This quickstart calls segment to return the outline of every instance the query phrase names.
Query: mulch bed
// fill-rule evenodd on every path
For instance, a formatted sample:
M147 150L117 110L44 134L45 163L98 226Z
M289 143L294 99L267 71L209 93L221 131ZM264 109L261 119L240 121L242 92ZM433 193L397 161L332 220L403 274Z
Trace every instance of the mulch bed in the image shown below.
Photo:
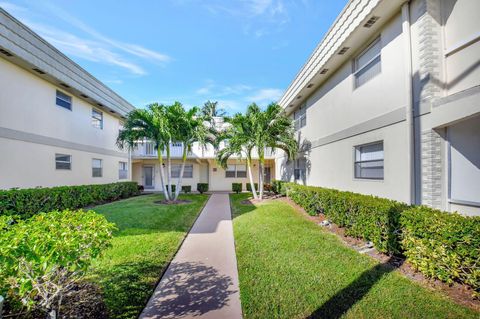
M155 204L166 205L172 205L187 204L193 202L190 200L181 200L179 199L175 201L162 200L158 201L154 201Z
M364 253L383 263L389 262L393 266L401 273L405 276L427 288L441 292L457 303L465 306L480 312L480 300L472 298L472 290L470 287L456 283L450 285L435 279L431 279L426 277L421 273L415 270L410 264L400 257L391 258L391 256L382 253L373 248ZM345 229L332 223L328 226L319 226L328 231L335 234L348 246L358 251L362 250L366 244L363 240L345 235ZM314 216L309 215L304 209L285 196L275 199L285 202L294 208L306 218L314 223L318 224L327 219L325 215L321 214Z

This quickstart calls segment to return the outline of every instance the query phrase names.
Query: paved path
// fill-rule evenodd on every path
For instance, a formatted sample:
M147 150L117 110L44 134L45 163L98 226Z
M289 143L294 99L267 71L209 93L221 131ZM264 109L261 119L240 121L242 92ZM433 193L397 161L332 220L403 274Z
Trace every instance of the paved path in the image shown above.
M205 207L170 265L161 280L140 317L141 319L154 318L220 318L225 319L242 318L239 291L237 267L229 199L228 194L213 193L209 199Z

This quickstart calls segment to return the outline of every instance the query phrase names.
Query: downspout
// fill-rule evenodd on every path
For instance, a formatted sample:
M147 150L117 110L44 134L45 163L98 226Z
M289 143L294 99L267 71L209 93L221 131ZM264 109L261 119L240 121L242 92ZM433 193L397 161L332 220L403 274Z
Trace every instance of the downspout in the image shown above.
M402 31L404 39L405 54L406 60L405 58L406 76L405 80L407 95L406 115L407 137L407 160L408 174L409 196L408 204L415 204L416 200L415 198L416 194L415 167L415 159L414 120L413 97L413 82L411 37L410 10L409 0L401 6L402 24Z

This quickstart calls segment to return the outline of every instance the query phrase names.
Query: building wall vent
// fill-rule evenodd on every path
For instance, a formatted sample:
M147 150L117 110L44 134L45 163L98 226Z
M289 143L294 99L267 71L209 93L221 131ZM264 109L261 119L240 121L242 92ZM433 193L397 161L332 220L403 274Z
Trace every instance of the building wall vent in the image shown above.
M323 69L320 73L321 74L326 74L327 73L329 69L325 69L327 68Z
M40 69L36 68L33 68L34 71L42 75L47 74L45 72Z
M369 28L375 24L376 22L379 18L380 17L374 16L370 18L364 25L364 27Z
M5 50L0 48L0 53L1 53L9 57L11 57L14 55L9 52Z
M349 47L343 47L338 53L338 55L342 55L346 53L349 49Z
M88 98L90 98L88 96L84 94L80 94L80 96L87 99Z
M60 85L66 88L70 88L70 86L64 83L60 83Z

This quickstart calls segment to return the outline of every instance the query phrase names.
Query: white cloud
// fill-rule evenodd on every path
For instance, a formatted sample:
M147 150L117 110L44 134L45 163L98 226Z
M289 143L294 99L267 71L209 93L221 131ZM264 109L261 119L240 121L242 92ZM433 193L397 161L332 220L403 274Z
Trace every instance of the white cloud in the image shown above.
M283 90L279 89L271 88L264 88L266 89L261 89L257 90L254 94L246 98L250 101L258 103L258 104L262 104L266 103L275 102L279 100L283 93Z
M251 90L252 89L250 86L242 84L230 85L217 85L213 80L207 80L205 85L194 92L199 95L211 95L211 97L221 97L233 95L239 95Z

